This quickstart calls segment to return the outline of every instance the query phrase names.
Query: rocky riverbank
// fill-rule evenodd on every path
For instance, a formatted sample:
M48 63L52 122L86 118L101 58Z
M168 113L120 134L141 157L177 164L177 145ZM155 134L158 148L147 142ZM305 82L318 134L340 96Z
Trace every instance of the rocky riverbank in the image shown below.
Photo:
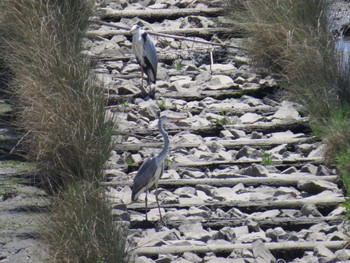
M342 261L350 258L350 250L343 249L347 239L347 231L343 222L344 209L338 206L344 199L335 169L323 165L323 144L310 134L307 117L303 115L301 107L290 101L277 99L275 92L280 88L271 77L258 74L250 67L243 49L245 40L222 33L221 28L229 27L234 33L234 26L225 18L221 1L180 1L127 3L101 2L99 19L110 24L99 26L89 33L91 41L87 43L89 54L97 60L96 71L99 77L107 86L111 114L115 114L118 128L115 132L116 145L113 157L108 163L106 189L114 205L114 215L130 227L129 243L137 262L277 262L299 262ZM148 195L149 207L148 217L151 222L144 222L144 193L135 204L130 204L132 179L143 160L152 153L157 153L162 145L157 128L157 117L158 113L185 113L189 116L176 124L165 126L169 133L172 148L167 163L168 167L159 183L161 208L166 226L158 225L159 217L155 201L155 190ZM113 25L128 28L140 21L152 31L167 33L176 32L200 41L207 40L239 48L227 48L161 37L153 36L159 57L158 79L149 97L141 95L140 69L131 51L131 40L124 30L116 30ZM174 15L168 19L161 15L173 9ZM214 29L204 37L199 35L205 28ZM206 10L211 16L198 16L198 10ZM215 34L215 28L221 29Z
M298 105L289 101L277 99L273 94L279 88L271 77L259 75L250 68L246 55L242 49L220 47L154 36L159 57L158 80L149 98L140 96L140 71L131 51L131 40L125 31L106 26L94 25L86 42L87 52L96 63L95 69L106 88L110 112L116 114L118 128L115 132L116 147L107 168L106 190L112 201L116 218L130 227L129 240L130 250L135 251L135 262L274 262L278 259L282 262L346 262L350 257L350 250L343 248L348 239L346 225L342 222L344 210L338 206L344 199L336 172L333 168L324 166L322 159L323 146L319 140L311 135L307 119ZM2 135L3 143L0 178L0 262L45 262L45 251L38 235L37 225L45 207L45 193L32 185L28 172L30 168L26 164L11 161L8 152L14 147L19 136L8 129L5 120ZM223 44L244 48L244 39L231 37L236 30L219 9L224 6L224 1L190 1L186 0L168 1L118 1L98 0L98 18L108 23L130 27L139 20L151 30L184 35L193 39L208 40ZM160 199L166 226L159 226L154 191L149 196L150 208L149 223L145 222L143 194L135 204L130 204L131 183L138 167L151 152L157 153L162 145L157 129L156 112L188 113L187 119L165 128L170 134L172 148L165 173L160 182ZM332 29L339 29L349 21L349 0L333 1ZM174 10L171 18L164 18L165 10ZM194 11L212 8L217 10L199 14ZM127 12L135 12L139 18L125 17ZM145 9L154 15L145 16Z

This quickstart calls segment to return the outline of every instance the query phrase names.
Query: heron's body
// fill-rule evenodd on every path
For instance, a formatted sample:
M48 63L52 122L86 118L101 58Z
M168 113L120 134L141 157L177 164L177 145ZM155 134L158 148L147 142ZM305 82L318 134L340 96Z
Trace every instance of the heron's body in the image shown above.
M156 50L154 44L151 39L148 33L144 29L137 25L134 25L130 31L132 34L132 49L137 61L141 67L142 77L144 72L147 76L148 85L151 83L156 83L157 70L157 66L158 60Z
M134 201L138 198L140 194L147 190L151 188L158 183L158 181L163 173L164 169L164 167L163 162L160 167L157 167L156 164L157 160L157 156L151 155L150 157L146 159L139 169L139 170L135 178L134 177L134 182L132 194L132 201Z
M163 124L168 118L164 116L159 118L158 126L161 134L162 134L164 141L164 146L161 152L156 156L153 154L143 162L137 173L135 177L133 186L131 199L134 201L140 196L140 194L146 191L146 199L145 197L146 211L147 209L147 193L150 188L154 186L156 187L156 199L158 207L161 221L162 217L160 211L158 199L158 179L162 176L164 169L164 160L167 155L169 151L169 140L168 135L164 129ZM146 220L147 218L147 210L146 212Z

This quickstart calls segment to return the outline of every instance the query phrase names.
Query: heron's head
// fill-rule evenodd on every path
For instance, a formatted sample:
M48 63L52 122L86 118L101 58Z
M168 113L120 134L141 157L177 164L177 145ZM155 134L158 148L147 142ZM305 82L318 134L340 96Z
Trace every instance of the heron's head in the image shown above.
M129 32L131 34L132 34L137 31L137 30L141 28L139 25L136 24L132 26Z

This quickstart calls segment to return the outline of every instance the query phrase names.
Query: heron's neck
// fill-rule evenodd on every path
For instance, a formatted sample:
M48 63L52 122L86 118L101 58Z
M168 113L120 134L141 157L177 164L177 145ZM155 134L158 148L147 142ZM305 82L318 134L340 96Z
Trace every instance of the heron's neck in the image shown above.
M159 153L158 158L160 161L164 160L169 151L169 140L167 132L165 131L163 127L163 123L161 122L159 122L159 129L161 134L162 134L164 141L164 146L161 152Z

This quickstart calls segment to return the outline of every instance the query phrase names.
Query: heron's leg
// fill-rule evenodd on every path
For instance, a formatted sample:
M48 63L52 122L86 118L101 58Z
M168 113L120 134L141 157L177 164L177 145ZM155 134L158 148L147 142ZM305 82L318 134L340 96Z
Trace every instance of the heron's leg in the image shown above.
M165 225L165 224L162 217L159 203L158 194L158 186L156 186L156 200L157 204L160 217L160 221Z
M141 84L142 90L144 90L143 83L143 76L144 74L142 66L141 67Z
M141 69L141 87L142 93L147 94L147 92L145 88L144 87L143 82L143 78L144 72L142 66Z
M148 190L146 190L145 205L145 217L146 221L148 221L147 210L147 205L148 197L147 199Z

